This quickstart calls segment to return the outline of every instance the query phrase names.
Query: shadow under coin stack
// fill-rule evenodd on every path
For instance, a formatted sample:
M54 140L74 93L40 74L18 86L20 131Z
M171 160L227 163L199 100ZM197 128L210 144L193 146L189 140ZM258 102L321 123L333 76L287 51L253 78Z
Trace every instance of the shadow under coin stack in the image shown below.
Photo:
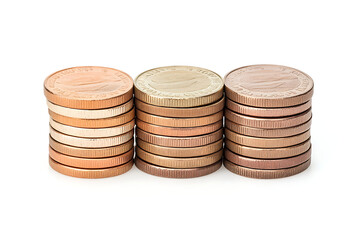
M225 78L226 107L225 114L225 135L224 166L230 171L243 176L255 178L278 178L290 176L301 172L309 167L311 159L310 127L311 123L311 98L313 94L313 80L305 73L289 67L273 65L255 65L239 68L229 73Z
M116 69L100 67L76 67L59 71L49 76L45 81L44 85L50 117L50 136L49 159L50 166L55 170L66 175L83 178L101 178L119 175L130 170L133 164L135 112L133 104L133 82L130 76Z
M220 169L223 152L223 111L224 103L222 78L214 72L202 68L183 66L173 66L153 69L140 74L135 80L136 128L136 155L135 164L140 170L153 175L172 178L187 178L203 176Z

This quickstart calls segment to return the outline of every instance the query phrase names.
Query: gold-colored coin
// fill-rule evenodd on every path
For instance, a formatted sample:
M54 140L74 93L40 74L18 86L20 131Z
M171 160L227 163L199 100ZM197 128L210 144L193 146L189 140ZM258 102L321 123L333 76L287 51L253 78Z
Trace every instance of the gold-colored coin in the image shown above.
M218 142L211 143L207 145L196 147L166 147L153 144L144 141L138 138L136 144L142 149L148 152L158 155L172 157L196 157L208 155L219 151L223 148L223 141L222 139L217 141Z
M203 126L211 124L219 121L223 119L223 111L221 111L212 115L207 116L203 117L191 118L177 118L165 117L148 114L139 110L136 110L136 117L141 120L148 123L161 126L174 127L192 127Z
M222 149L219 151L215 153L209 155L196 157L191 157L187 158L183 157L170 157L157 155L147 152L143 150L137 146L136 149L136 156L145 161L155 165L172 168L189 168L202 167L210 165L221 160L223 153Z
M80 137L87 138L95 138L112 137L114 136L121 135L134 129L135 123L135 119L129 122L119 126L106 128L82 128L74 127L62 124L57 122L50 118L50 125L51 127L59 132L63 133L67 135Z
M259 148L278 148L296 145L301 143L305 141L310 138L310 129L305 132L298 135L288 137L280 138L262 138L254 137L238 134L228 129L225 129L225 137L231 141L241 145Z
M142 73L136 78L134 83L135 87L135 97L140 100L146 103L159 106L172 107L193 107L205 105L212 103L218 100L222 97L224 84L222 78L217 74L209 70L201 68L188 66L170 66L168 67L162 67L149 70Z
M134 144L134 139L132 138L127 142L123 144L115 146L103 148L81 148L63 144L55 140L50 136L49 139L49 145L56 151L66 155L84 158L105 158L120 155L131 150L133 148Z
M92 110L77 109L64 107L59 105L54 104L49 101L47 101L48 108L53 112L59 115L60 115L72 118L87 119L98 119L109 118L117 116L125 113L129 111L133 108L133 99L132 99L127 102L121 105L109 108Z
M116 136L112 137L100 138L84 138L71 136L61 133L50 127L50 134L53 139L61 143L77 147L90 148L100 148L114 146L122 144L128 141L132 138L133 138L134 132L133 130L121 135Z

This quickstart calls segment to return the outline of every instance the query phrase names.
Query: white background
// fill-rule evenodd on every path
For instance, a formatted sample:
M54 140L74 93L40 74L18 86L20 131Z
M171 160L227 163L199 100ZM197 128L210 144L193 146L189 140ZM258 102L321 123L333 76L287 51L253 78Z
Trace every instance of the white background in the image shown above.
M359 173L360 169L359 148L359 67L360 45L359 28L360 18L358 1L224 1L0 1L1 112L0 235L1 239L237 239L359 239ZM85 65L95 65L113 67L127 72L134 78L144 70L165 65L192 65L210 69L223 76L231 70L241 66L261 63L282 64L300 69L312 76L315 82L312 134L313 154L311 167L303 173L289 178L274 180L256 180L235 175L224 168L213 174L195 179L181 180L161 178L148 175L134 168L126 174L108 179L90 180L68 177L57 173L48 166L48 115L42 84L46 76L63 68Z

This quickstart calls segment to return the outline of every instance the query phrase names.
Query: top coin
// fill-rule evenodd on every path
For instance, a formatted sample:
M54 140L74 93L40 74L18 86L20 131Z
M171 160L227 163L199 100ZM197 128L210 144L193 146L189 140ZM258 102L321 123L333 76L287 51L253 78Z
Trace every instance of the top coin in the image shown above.
M222 97L222 93L224 84L222 78L217 74L209 70L201 68L188 66L171 66L152 69L142 73L135 80L135 97L143 102L159 106L170 107L193 107L210 104L218 100Z
M253 65L251 66L242 67L232 71L225 76L225 91L228 98L238 103L251 106L262 107L284 107L298 105L306 102L310 100L313 94L313 88L314 84L312 78L306 74L296 69L284 66L274 65Z
M65 107L81 109L98 109L116 106L128 101L132 98L133 81L131 77L123 72L115 69L103 67L86 66L84 67L77 67L61 70L47 77L44 83L44 90L46 98L51 102Z

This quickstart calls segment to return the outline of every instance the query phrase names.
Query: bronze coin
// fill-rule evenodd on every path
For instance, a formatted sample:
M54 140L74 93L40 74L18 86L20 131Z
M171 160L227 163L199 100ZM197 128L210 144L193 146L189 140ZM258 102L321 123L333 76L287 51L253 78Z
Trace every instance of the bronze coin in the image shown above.
M215 132L205 135L189 137L172 137L156 135L149 133L138 128L136 128L136 137L146 142L148 142L157 145L171 147L194 147L203 146L217 141L223 138L223 129L220 129Z
M263 118L247 116L236 113L228 109L225 109L225 118L231 121L241 125L257 128L269 129L276 128L276 129L281 128L287 128L299 125L304 123L311 119L312 113L311 114L311 109L307 110L307 111L297 115L278 118Z
M163 167L151 164L144 161L137 157L136 157L135 161L135 165L136 165L138 169L149 174L162 177L173 178L193 178L207 175L212 173L216 171L221 167L222 161L219 161L211 165L203 167L182 169L170 168Z
M303 153L307 151L310 147L311 146L310 139L300 144L288 147L278 148L259 148L249 147L237 144L227 139L225 139L225 144L226 148L227 148L233 152L244 156L253 158L270 159L286 158L295 156Z
M230 171L236 174L247 177L261 179L271 179L287 177L297 174L305 170L310 166L311 160L312 159L310 159L305 162L297 166L289 168L272 170L267 169L267 170L249 168L238 165L235 164L227 160L224 160L224 166Z
M277 128L269 129L255 128L242 125L233 122L228 120L229 119L225 119L225 127L229 129L234 132L244 135L258 137L271 138L275 138L292 136L300 134L310 129L311 123L311 119L304 123L293 127L285 128L281 128L275 129Z
M232 152L229 149L225 148L224 153L224 158L229 161L237 165L240 165L244 167L256 169L280 169L293 167L299 165L304 162L310 159L311 155L311 148L304 153L296 156L295 157L276 159L270 159L272 160L265 159L251 158L239 155Z
M49 157L49 163L52 168L56 171L62 174L69 176L81 178L102 178L111 177L123 174L131 169L133 165L133 159L128 162L122 165L114 167L97 169L93 169L77 168L64 165L55 161Z
M217 130L223 127L223 121L221 120L217 122L208 125L195 127L166 127L147 123L139 119L136 119L136 123L137 127L144 130L144 131L159 135L167 136L184 137L196 136L201 135L208 134Z

